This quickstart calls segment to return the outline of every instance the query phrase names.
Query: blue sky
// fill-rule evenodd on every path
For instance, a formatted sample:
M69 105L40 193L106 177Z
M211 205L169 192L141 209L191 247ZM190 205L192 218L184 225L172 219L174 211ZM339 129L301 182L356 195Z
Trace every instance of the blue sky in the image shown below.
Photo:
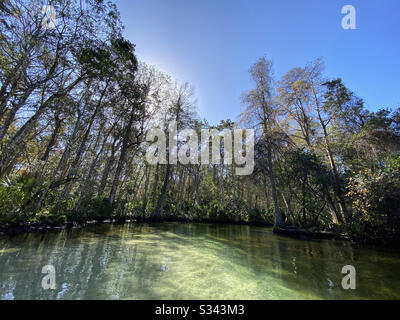
M365 100L368 109L375 110L384 107L396 108L400 106L400 0L394 0L230 0L115 0L126 28L125 36L135 44L138 58L168 73L177 80L189 82L195 86L199 115L213 123L229 118L235 120L243 108L240 103L240 95L251 87L248 71L249 67L259 58L266 55L274 61L277 80L289 69L300 66L319 57L324 59L326 66L325 76L333 78L341 77L347 86ZM341 26L341 8L348 4L353 5L357 12L357 30L344 30Z

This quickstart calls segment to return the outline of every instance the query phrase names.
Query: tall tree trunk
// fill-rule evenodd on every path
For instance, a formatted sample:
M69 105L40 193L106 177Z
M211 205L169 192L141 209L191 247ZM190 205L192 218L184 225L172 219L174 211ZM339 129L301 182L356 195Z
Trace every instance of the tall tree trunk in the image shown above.
M114 202L121 174L124 167L126 157L129 146L129 142L132 131L132 127L134 120L134 115L133 110L129 118L123 139L121 153L118 161L116 170L111 188L110 194L108 200L108 204L110 208L111 208Z
M154 205L156 201L157 195L157 188L159 179L159 175L160 165L161 164L157 163L156 168L156 172L154 181L153 185L152 200L152 204Z
M39 210L43 201L45 198L51 186L56 179L59 171L65 166L70 156L71 149L74 142L78 133L81 123L81 115L79 111L78 113L78 117L75 123L74 128L66 147L57 166L54 170L49 181L38 202L35 209Z
M92 177L95 171L95 168L97 164L98 160L103 152L104 149L109 135L107 134L104 138L100 149L95 156L92 161L87 174L81 186L79 193L79 197L77 203L75 207L75 211L78 213L81 202L82 201L84 197L89 198L92 194L92 190L88 195L89 186L92 180ZM99 130L98 137L95 144L94 152L96 151L97 147L101 134L101 130Z
M111 169L113 167L115 160L115 156L117 148L118 150L118 145L116 148L116 143L118 139L118 137L116 137L113 142L112 146L111 147L111 153L107 160L106 164L103 171L100 185L98 189L98 197L102 197L106 186Z
M179 181L180 186L181 185L178 202L176 213L178 215L179 215L181 208L184 197L185 186L187 175L184 167L183 169L183 176L182 181Z
M151 215L152 220L153 219L158 219L162 217L163 212L163 208L166 196L168 185L170 178L171 165L169 163L169 158L166 166L166 170L163 185L162 187L160 196L158 200L157 206Z
M55 115L54 124L54 129L52 133L51 137L44 153L41 159L44 163L46 163L48 159L50 153L57 140L60 128L61 128L62 122L62 118L61 120L59 116L60 112L58 110Z
M146 214L147 200L147 195L149 183L150 175L151 171L149 166L146 166L146 171L145 186L144 191L142 197L142 210L144 215Z
M336 165L334 159L333 154L331 150L330 145L328 138L327 127L324 120L322 118L320 111L319 105L317 103L317 112L319 121L323 131L325 146L329 161L333 176L334 180L334 192L338 200L339 209L341 214L337 217L339 222L346 222L345 214L346 210L346 207L343 195L340 189L339 177Z
M104 89L92 115L89 121L89 123L81 142L76 155L74 161L71 166L69 172L67 176L67 182L58 200L57 205L57 209L64 199L69 194L71 186L71 181L77 173L79 163L85 150L86 145L91 129L96 118L102 106L102 101L104 97L107 90L108 84L107 84Z
M280 211L279 206L276 188L275 179L273 171L272 156L272 151L270 147L268 146L267 154L268 168L268 174L271 187L271 194L274 205L275 217L275 227L279 228L285 226L284 218L283 217Z

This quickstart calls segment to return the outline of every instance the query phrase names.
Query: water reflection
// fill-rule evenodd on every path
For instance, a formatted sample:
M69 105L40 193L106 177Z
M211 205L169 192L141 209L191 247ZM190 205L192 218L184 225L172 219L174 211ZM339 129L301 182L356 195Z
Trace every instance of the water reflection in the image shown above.
M347 242L317 241L304 241L273 235L270 229L258 227L198 224L134 224L130 225L94 225L82 230L51 232L43 234L28 234L0 238L0 299L7 299L371 299L400 299L400 278L396 275L400 262L400 254L389 249L359 248ZM346 291L341 288L341 268L349 263L357 268L357 291ZM42 266L55 265L57 289L46 291L41 288Z

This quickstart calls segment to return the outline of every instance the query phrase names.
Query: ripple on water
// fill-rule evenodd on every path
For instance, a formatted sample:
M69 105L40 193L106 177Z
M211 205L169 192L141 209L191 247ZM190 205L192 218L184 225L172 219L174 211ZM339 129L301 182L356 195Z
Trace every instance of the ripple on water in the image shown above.
M128 225L94 225L82 230L53 232L43 235L34 234L24 237L0 237L0 298L5 299L242 299L369 299L399 298L400 283L397 271L400 265L400 255L390 250L381 251L375 248L361 248L353 246L349 243L322 241L302 241L274 235L270 229L257 227L196 224L132 224ZM358 290L351 292L341 289L341 268L347 264L353 264L357 270ZM41 290L41 267L47 264L55 265L58 288L52 292Z

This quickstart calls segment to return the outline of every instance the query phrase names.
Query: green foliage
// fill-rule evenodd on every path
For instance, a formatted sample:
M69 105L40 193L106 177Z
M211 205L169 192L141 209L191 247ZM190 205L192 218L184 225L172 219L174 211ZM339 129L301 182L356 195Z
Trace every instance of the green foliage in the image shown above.
M348 196L352 201L354 213L361 219L374 224L381 224L392 220L399 220L400 216L400 155L394 155L381 164L380 168L376 170L366 169L351 177L347 187L348 191Z
M280 175L285 184L289 186L297 201L300 205L297 212L291 214L292 223L305 227L318 225L324 216L329 215L327 202L330 201L330 197L332 193L332 187L334 184L332 173L317 155L306 150L302 149L294 149L286 152L284 158L285 160L280 170Z
M81 202L79 211L71 210L68 216L69 220L75 221L83 219L84 220L95 220L102 221L110 219L112 216L112 211L108 204L107 199L101 198L96 198L92 199L88 199Z
M17 223L25 220L32 214L34 201L37 189L38 189L38 182L32 175L25 173L19 176L10 178L8 177L3 178L0 184L0 220L3 221Z
M35 216L28 220L35 225L39 225L42 226L44 225L53 227L60 226L64 226L67 221L67 216L65 215L56 213L56 214L52 213L49 209L44 208L38 212Z
M272 212L272 211L256 209L252 209L248 211L248 221L251 223L262 224L266 224L273 225L274 223L274 216Z

